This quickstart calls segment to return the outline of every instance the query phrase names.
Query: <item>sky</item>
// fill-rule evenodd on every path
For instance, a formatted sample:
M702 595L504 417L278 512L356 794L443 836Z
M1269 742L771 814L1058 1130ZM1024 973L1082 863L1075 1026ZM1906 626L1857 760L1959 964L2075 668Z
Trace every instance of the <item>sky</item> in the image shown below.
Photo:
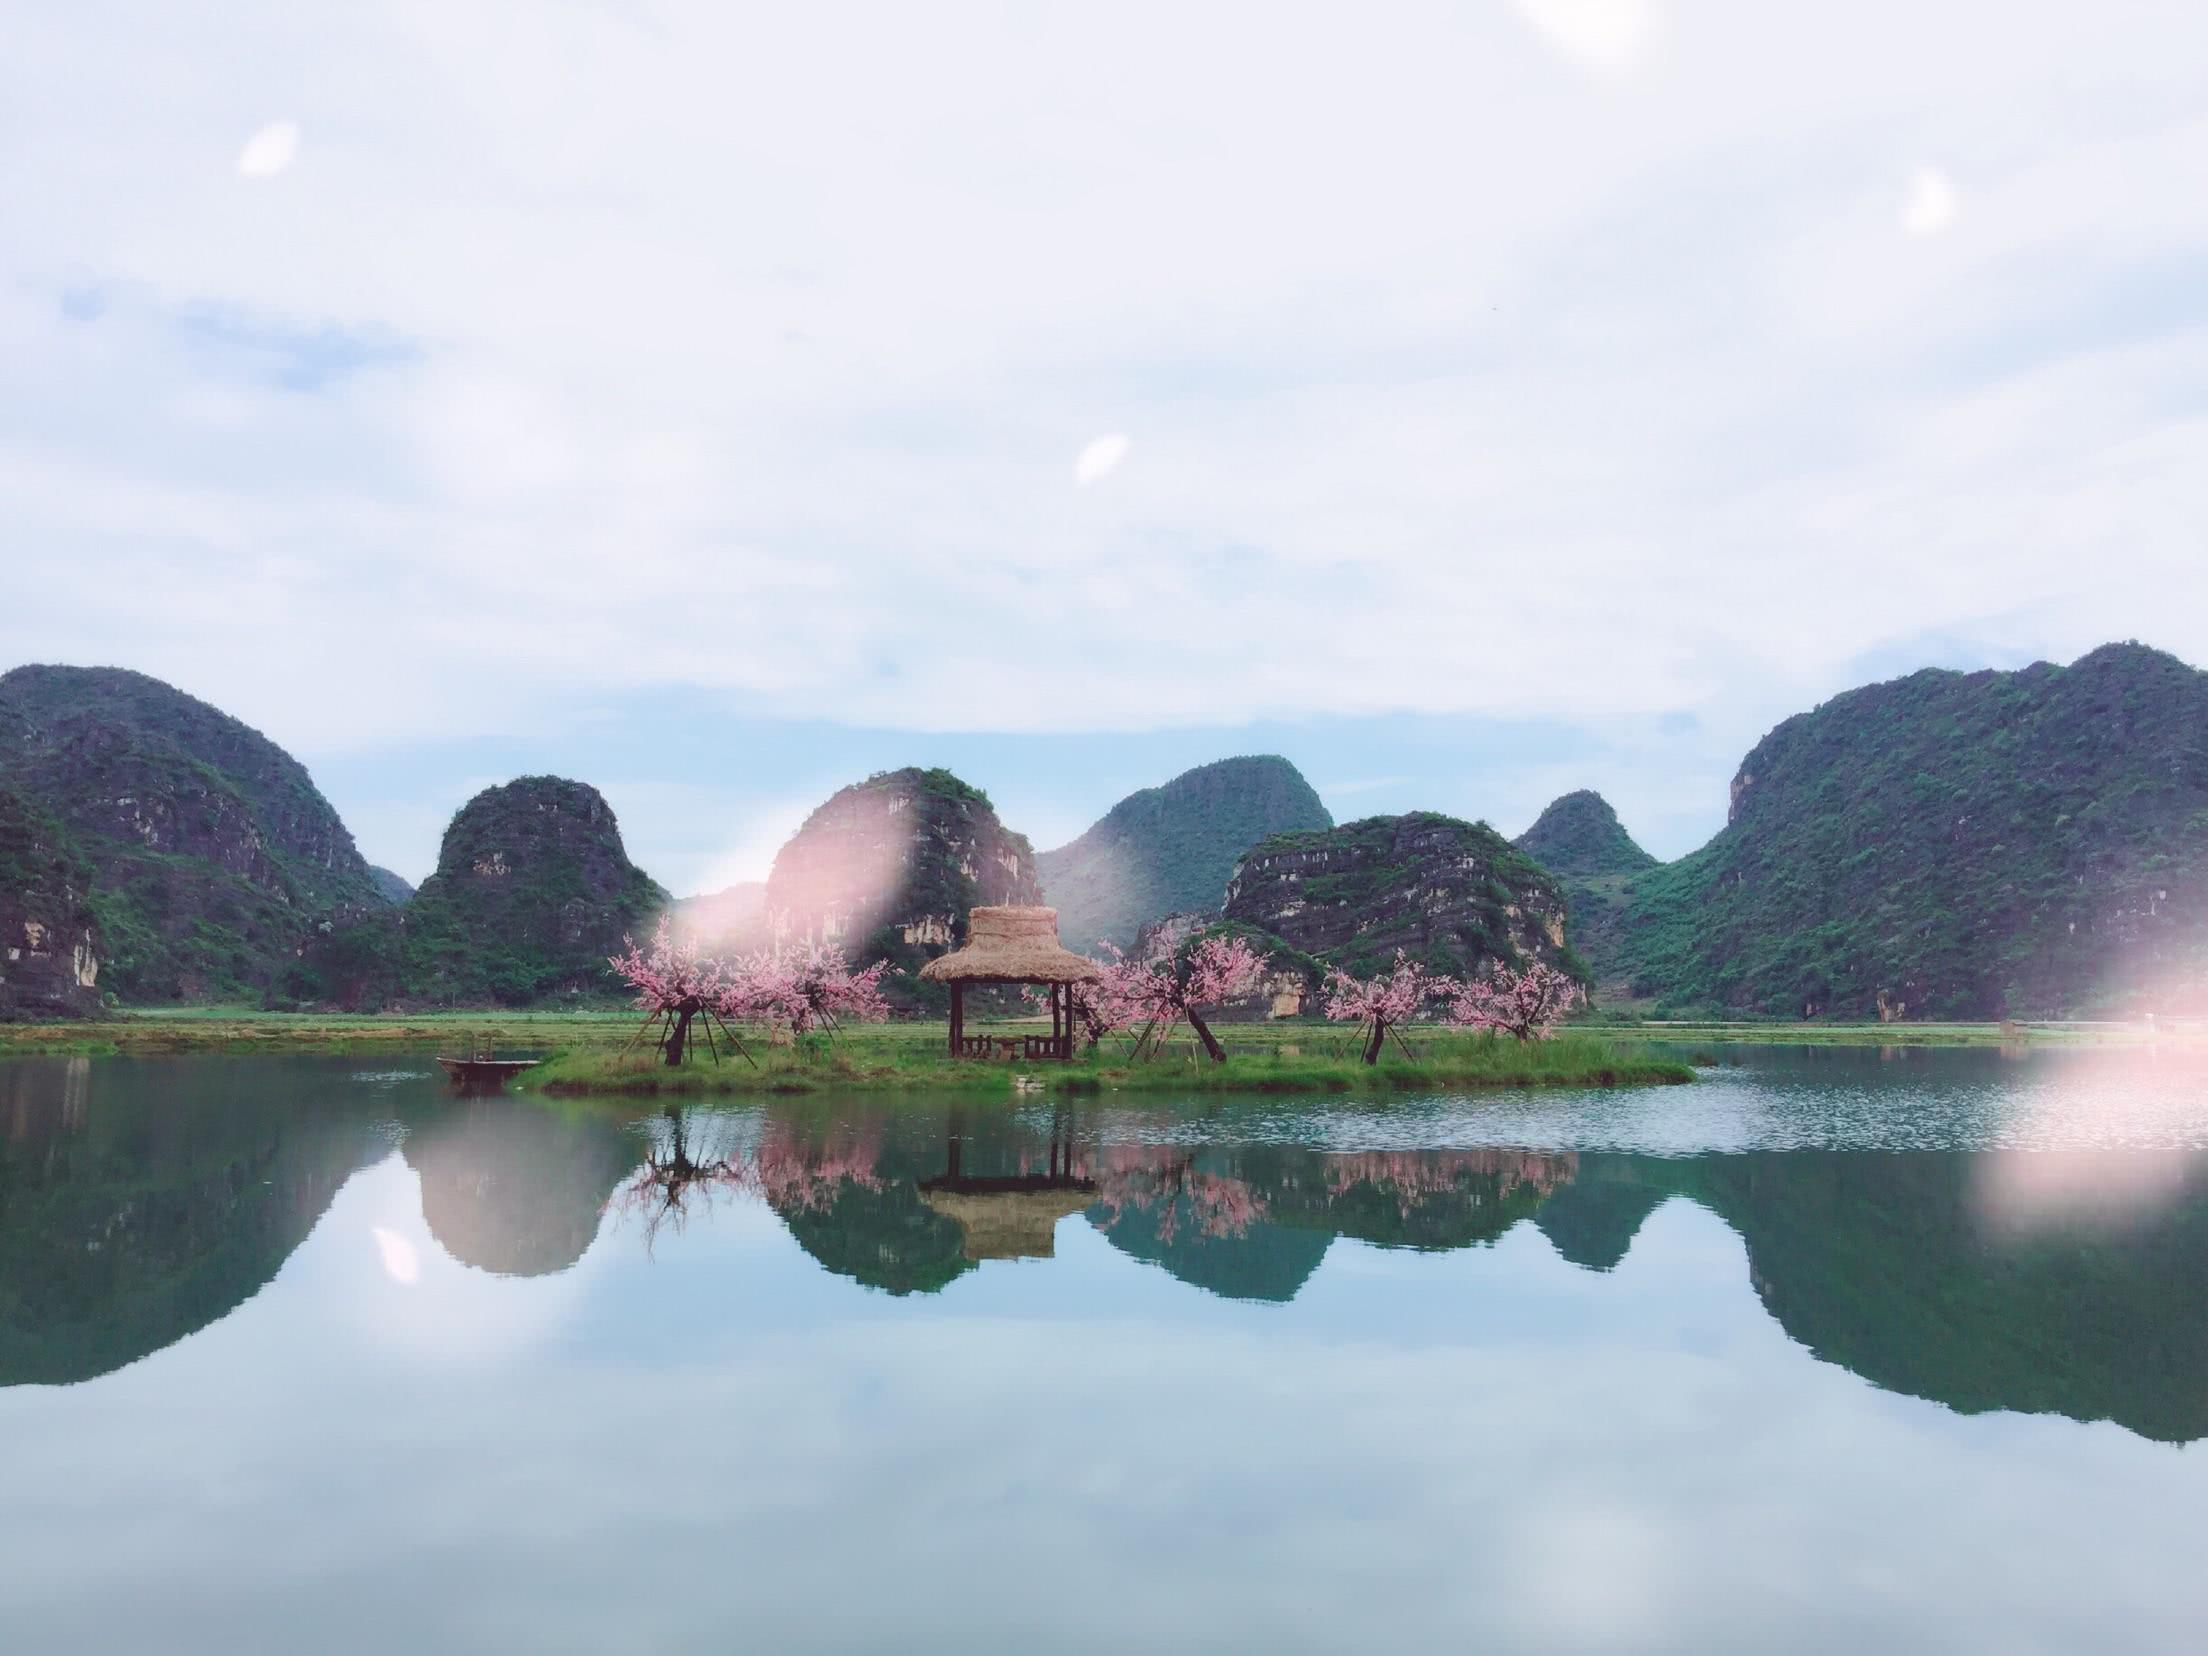
M482 785L547 770L603 788L640 863L678 893L762 875L779 840L834 786L899 763L951 764L1042 847L1068 839L1128 790L1237 752L1286 753L1341 817L1432 807L1521 831L1556 792L1599 787L1652 851L1677 856L1721 826L1731 771L1770 725L1854 684L1926 666L2014 666L2132 637L2208 663L2208 9L2189 4L1496 0L1360 5L752 5L641 0L228 0L221 5L0 2L0 658L138 667L236 713L305 760L372 860L419 879L453 810Z

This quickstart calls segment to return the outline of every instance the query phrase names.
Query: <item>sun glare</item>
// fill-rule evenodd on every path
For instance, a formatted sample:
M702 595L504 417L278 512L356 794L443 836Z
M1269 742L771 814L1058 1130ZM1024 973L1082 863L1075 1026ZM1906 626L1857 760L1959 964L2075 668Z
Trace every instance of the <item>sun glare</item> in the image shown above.
M420 1280L421 1268L418 1250L409 1239L383 1226L375 1226L370 1229L384 1270L394 1282L407 1286L415 1285Z

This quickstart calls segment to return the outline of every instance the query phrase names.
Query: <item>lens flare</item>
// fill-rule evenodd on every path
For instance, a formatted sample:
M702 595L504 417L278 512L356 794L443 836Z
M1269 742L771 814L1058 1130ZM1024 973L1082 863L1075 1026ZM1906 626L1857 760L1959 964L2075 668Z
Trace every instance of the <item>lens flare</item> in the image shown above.
M2199 1142L2197 1100L2208 1092L2208 1052L2191 1049L2108 1048L2044 1056L2052 1077L2031 1089L2027 1109L2002 1127L2006 1147L1983 1159L1973 1198L1982 1230L1996 1240L2020 1240L2042 1231L2121 1233L2150 1221L2208 1173Z
M370 1229L385 1272L397 1283L408 1286L416 1284L420 1277L420 1260L418 1251L412 1242L405 1237L385 1227L375 1226Z
M1955 186L1946 174L1936 169L1924 168L1917 171L1910 180L1900 215L1902 225L1909 234L1918 237L1929 237L1947 229L1956 218L1959 202Z
M1084 446L1076 460L1074 474L1078 486L1087 487L1103 480L1119 467L1131 450L1131 439L1124 434L1113 433L1097 437Z
M1616 77L1631 71L1643 58L1656 31L1657 11L1651 0L1515 0L1516 10L1552 49L1578 66L1599 75Z
M275 121L261 128L250 137L236 159L236 170L239 176L250 179L272 178L287 170L295 160L301 131L292 121Z

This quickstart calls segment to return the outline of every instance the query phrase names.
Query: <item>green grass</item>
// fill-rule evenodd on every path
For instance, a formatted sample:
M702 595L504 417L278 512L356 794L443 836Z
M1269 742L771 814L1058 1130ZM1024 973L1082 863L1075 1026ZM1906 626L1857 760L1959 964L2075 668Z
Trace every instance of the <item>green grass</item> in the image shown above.
M94 1055L271 1052L460 1051L483 1043L502 1053L548 1051L556 1047L618 1046L635 1030L638 1020L633 1012L477 1012L409 1014L273 1013L236 1006L198 1006L132 1012L94 1022L0 1024L0 1055L85 1054Z
M1192 1047L1175 1044L1155 1058L1133 1061L1122 1042L1110 1042L1067 1065L954 1061L941 1054L941 1031L925 1024L859 1031L836 1042L799 1049L750 1043L754 1062L725 1057L718 1065L703 1056L672 1069L650 1050L565 1049L523 1079L523 1086L558 1094L740 1094L949 1089L1009 1093L1017 1087L1054 1091L1224 1092L1376 1092L1443 1089L1679 1083L1693 1079L1691 1067L1647 1054L1625 1054L1604 1040L1577 1034L1525 1045L1505 1038L1426 1034L1414 1043L1415 1061L1394 1050L1381 1065L1365 1066L1339 1028L1304 1026L1301 1040L1246 1041L1224 1064L1211 1061Z
M1390 1061L1372 1070L1355 1062L1356 1034L1343 1026L1300 1020L1215 1026L1231 1057L1225 1067L1203 1062L1192 1041L1176 1041L1160 1059L1138 1065L1126 1061L1124 1040L1107 1041L1101 1053L1053 1074L1073 1083L1138 1089L1302 1084L1316 1091L1342 1085L1511 1085L1594 1078L1607 1066L1624 1079L1645 1060L1631 1050L1642 1043L1922 1046L2127 1043L2147 1038L2145 1026L1963 1023L1647 1022L1605 1019L1571 1026L1557 1039L1534 1048L1514 1067L1495 1057L1466 1058L1472 1039L1429 1027L1406 1032L1422 1062L1407 1064L1392 1046ZM458 1052L483 1045L505 1056L557 1053L563 1066L589 1066L618 1057L639 1026L630 1009L435 1012L406 1014L275 1013L233 1005L147 1009L91 1022L0 1024L0 1056L70 1054ZM838 1085L1009 1085L1010 1066L951 1062L941 1055L945 1029L940 1021L913 1020L850 1029L819 1059L808 1059L747 1033L746 1042L780 1084L809 1090ZM2153 1036L2163 1042L2202 1039L2202 1032L2163 1026ZM986 1026L1004 1033L1042 1029L1031 1020ZM662 1088L706 1089L714 1083L662 1080ZM651 1066L631 1054L621 1073Z

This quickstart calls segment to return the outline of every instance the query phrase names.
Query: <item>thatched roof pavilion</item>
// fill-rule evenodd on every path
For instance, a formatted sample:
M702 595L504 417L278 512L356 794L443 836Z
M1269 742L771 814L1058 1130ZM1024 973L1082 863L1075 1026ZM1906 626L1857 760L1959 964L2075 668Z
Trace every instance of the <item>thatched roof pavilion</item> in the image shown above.
M926 1181L919 1187L921 1201L959 1226L965 1258L974 1260L1054 1257L1054 1230L1059 1219L1095 1204L1098 1188L1089 1180L1035 1184L1028 1188L955 1188L946 1181ZM1008 1187L1016 1181L998 1181Z
M970 910L967 941L961 948L927 963L919 973L923 980L949 984L952 994L949 1049L953 1057L1020 1057L1071 1060L1073 1044L1072 984L1097 980L1102 974L1096 963L1065 949L1057 940L1057 911L1051 907L983 906ZM975 984L1037 984L1047 986L1053 1026L1050 1037L996 1038L964 1036L964 987Z

